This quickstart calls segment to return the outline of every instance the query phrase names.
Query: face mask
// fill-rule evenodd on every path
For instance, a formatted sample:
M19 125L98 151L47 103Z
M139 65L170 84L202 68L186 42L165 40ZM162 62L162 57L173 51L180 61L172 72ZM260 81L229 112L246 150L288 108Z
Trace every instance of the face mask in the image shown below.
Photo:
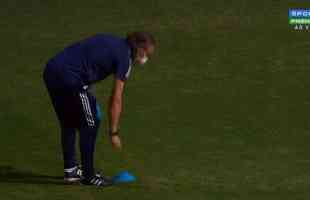
M144 56L141 60L141 64L143 65L148 61L148 57L146 56Z

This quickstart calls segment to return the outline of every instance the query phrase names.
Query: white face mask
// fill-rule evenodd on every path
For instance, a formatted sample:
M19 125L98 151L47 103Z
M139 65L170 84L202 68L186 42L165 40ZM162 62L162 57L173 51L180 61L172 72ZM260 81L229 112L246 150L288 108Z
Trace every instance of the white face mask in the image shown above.
M141 60L141 64L143 65L148 61L148 57L145 55Z

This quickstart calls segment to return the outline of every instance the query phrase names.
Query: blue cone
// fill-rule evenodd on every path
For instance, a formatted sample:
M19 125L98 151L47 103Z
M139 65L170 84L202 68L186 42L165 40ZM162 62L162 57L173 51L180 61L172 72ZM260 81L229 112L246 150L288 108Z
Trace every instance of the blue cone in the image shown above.
M117 175L113 177L112 178L112 179L115 184L122 183L127 183L132 182L136 180L135 176L134 176L130 173L128 171L124 171L122 172L121 172Z

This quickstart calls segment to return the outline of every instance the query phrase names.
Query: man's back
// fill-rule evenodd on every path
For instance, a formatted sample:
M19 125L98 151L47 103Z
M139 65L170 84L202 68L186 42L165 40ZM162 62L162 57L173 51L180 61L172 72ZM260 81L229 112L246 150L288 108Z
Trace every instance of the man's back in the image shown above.
M104 79L111 74L115 74L117 78L124 80L128 78L131 62L131 50L125 39L107 34L98 34L94 36L78 42L67 47L48 62L49 64L57 67L59 72L63 74L63 78L67 84L88 85Z

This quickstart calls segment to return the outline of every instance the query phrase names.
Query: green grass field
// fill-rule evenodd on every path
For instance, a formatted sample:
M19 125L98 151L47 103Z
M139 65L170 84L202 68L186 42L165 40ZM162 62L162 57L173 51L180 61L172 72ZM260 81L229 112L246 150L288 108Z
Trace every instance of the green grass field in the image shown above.
M55 200L132 199L159 200L172 199L181 200L198 199L293 200L310 199L310 79L309 32L296 32L288 24L288 8L310 8L310 1L268 0L253 1L203 0L180 1L174 0L116 0L112 1L98 0L87 1L35 0L22 1L14 0L2 0L0 5L1 45L0 83L2 87L0 118L1 122L0 159L0 200ZM146 29L155 34L159 44L153 60L145 68L136 67L127 85L125 97L125 104L121 127L124 143L124 153L115 152L109 143L106 133L106 118L100 132L97 144L96 165L110 176L124 169L128 169L138 177L138 181L132 184L102 189L78 186L63 186L62 181L62 160L57 121L41 77L43 67L46 61L68 44L99 32L108 32L123 36L129 31ZM97 97L105 111L112 81L107 79L96 86Z

